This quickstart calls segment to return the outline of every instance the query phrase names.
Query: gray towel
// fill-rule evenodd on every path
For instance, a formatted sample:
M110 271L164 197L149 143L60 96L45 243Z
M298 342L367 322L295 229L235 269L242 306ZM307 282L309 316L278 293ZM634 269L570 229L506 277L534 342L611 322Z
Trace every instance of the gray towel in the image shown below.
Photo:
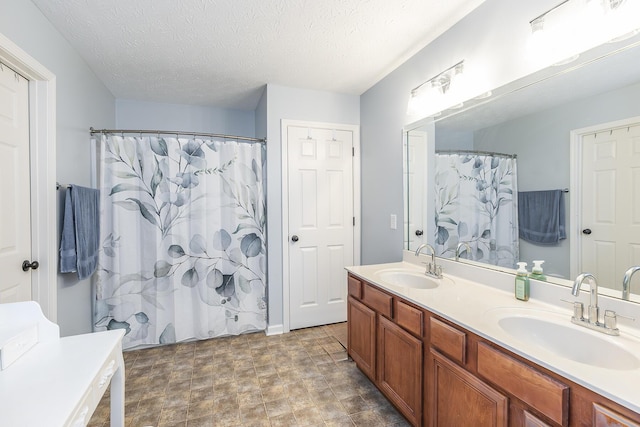
M562 190L549 190L545 191L540 191L518 192L518 207L519 237L524 240L543 245L551 245L556 244L561 240L566 238L565 221L564 195Z
M62 235L60 249L60 273L77 272L79 280L92 276L97 266L99 243L99 190L73 185L68 188L66 193Z

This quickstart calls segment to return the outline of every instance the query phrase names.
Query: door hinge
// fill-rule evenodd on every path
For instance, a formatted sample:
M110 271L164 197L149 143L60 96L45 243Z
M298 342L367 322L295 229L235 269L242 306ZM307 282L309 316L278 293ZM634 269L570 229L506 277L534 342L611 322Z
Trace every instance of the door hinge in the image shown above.
M353 226L357 225L356 224L356 220L354 216L353 218Z
M352 147L352 157L355 157L355 147Z

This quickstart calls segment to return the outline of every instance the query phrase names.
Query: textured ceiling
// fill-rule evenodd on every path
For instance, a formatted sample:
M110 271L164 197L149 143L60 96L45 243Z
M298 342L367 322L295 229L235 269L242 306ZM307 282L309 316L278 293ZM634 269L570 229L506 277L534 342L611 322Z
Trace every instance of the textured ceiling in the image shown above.
M479 0L109 0L31 0L79 53L116 98L213 106L250 110L255 108L265 83L351 94L362 93L484 1Z

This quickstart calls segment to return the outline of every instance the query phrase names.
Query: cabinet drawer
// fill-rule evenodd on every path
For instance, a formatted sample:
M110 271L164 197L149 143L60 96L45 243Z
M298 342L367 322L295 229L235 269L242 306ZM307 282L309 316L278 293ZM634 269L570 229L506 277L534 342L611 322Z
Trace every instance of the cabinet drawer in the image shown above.
M539 372L535 369L483 343L478 343L477 368L478 374L545 415L555 422L564 426L568 426L569 387Z
M407 304L401 301L397 301L396 306L395 319L397 324L402 327L418 336L422 336L423 315L422 311Z
M640 427L640 423L636 422L601 405L594 403L593 406L593 427L608 427L612 426L621 427Z
M379 313L389 318L392 318L392 306L393 300L391 296L375 288L370 285L365 283L363 287L363 295L362 299L365 304Z
M454 360L462 364L466 363L466 334L443 322L435 318L430 318L430 339L431 345Z
M348 280L348 291L349 295L350 295L357 299L362 299L362 282L359 280L349 275Z

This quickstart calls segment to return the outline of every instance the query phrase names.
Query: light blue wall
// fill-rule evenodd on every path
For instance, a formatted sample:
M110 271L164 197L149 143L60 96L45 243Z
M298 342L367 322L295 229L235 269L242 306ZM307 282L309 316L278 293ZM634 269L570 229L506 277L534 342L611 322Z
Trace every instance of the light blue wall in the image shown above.
M360 102L358 96L310 90L305 90L269 84L263 98L266 98L267 109L267 197L268 229L267 233L268 245L268 275L269 327L277 327L283 325L283 277L282 273L283 263L282 232L282 193L283 189L281 177L282 160L281 139L281 121L285 119L359 125L360 121Z
M268 130L267 119L267 91L265 85L262 95L259 100L258 104L255 111L255 136L259 138L266 138Z
M523 191L568 188L570 184L570 131L627 118L640 116L640 82L614 91L569 103L475 132L474 149L510 153L518 155L518 190ZM569 239L561 241L558 246L539 246L520 240L520 259L531 264L534 259L545 259L544 270L548 274L557 274L570 279L569 263L570 259ZM569 192L566 196L566 219L570 218L569 198L573 196Z
M30 1L20 0L0 0L0 32L56 75L57 173L57 180L62 183L73 183L85 186L90 186L89 127L112 127L115 123L115 101L113 96L60 34ZM74 274L58 275L58 320L62 335L72 335L91 331L91 286L89 280L79 281ZM63 192L61 191L58 199L62 200Z
M461 60L465 59L465 75L471 78L481 75L487 87L498 87L535 71L540 67L526 60L526 46L530 31L529 21L558 3L554 0L542 0L534 2L526 0L487 0L470 14L375 85L361 96L362 182L362 263L367 264L401 260L403 237L401 228L392 231L389 226L389 214L403 215L402 174L402 127L418 118L405 116L410 90Z
M254 111L235 110L206 106L160 103L133 100L117 99L116 104L116 125L118 129L151 129L185 131L213 133L251 137L255 137L255 115Z

